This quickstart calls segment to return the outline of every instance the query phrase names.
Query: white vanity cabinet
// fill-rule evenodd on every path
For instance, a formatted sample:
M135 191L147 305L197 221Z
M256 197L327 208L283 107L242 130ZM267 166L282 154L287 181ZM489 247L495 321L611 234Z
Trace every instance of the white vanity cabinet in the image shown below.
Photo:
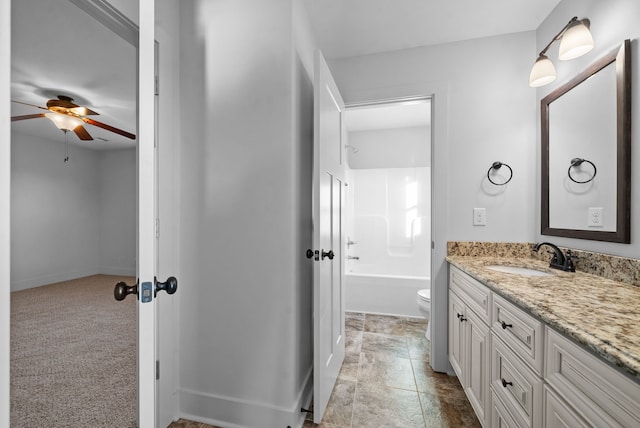
M543 424L543 382L542 375L543 355L543 339L544 329L542 323L499 296L494 294L491 315L492 322L491 345L491 387L494 401L497 395L519 428L541 428Z
M626 375L603 360L490 289L455 266L450 265L449 289L449 353L450 361L483 427L533 428L588 427L640 427L640 382Z
M451 276L449 299L449 349L450 361L482 425L486 427L490 427L490 402L489 375L490 371L489 360L489 315L491 294L489 289L459 270L455 270Z
M546 333L546 345L545 378L548 385L562 398L568 409L579 415L585 426L606 427L640 427L640 385L603 362L598 358L547 326ZM556 412L560 405L552 405L552 411Z

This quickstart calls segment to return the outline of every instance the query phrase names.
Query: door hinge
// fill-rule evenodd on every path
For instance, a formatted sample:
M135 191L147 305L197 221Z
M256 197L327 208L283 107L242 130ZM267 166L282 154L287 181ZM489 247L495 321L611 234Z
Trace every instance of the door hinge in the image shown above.
M156 218L155 221L155 236L157 240L159 237L160 229L159 222L159 218Z
M154 84L155 86L154 91L154 95L158 96L159 94L159 76L156 75Z
M159 360L156 360L156 380L159 380L160 378L160 364Z

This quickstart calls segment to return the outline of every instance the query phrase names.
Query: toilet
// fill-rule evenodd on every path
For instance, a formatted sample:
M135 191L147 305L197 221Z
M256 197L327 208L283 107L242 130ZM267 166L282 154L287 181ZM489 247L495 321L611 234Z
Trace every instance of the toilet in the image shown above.
M430 340L430 310L431 306L430 289L422 289L417 292L417 300L418 308L423 317L427 320L428 324L425 336L427 340Z

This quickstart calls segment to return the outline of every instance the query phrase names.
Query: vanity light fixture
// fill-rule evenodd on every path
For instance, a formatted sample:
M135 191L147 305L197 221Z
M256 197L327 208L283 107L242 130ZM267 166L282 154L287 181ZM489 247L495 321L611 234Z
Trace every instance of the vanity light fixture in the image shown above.
M546 54L547 51L554 42L560 40L559 54L558 57L561 60L567 60L576 58L585 54L593 48L594 42L589 27L591 22L587 18L579 20L574 16L564 27L549 43L540 53L530 73L529 84L530 87L539 87L550 83L556 79L556 71L553 64Z

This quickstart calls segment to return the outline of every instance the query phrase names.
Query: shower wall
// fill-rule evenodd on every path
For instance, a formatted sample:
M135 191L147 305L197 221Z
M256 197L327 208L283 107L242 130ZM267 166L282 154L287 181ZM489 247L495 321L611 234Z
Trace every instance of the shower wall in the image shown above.
M430 274L430 183L431 167L408 167L399 168L353 169L349 171L350 177L348 196L348 233L347 256L359 258L347 260L347 273L418 277L428 278Z

